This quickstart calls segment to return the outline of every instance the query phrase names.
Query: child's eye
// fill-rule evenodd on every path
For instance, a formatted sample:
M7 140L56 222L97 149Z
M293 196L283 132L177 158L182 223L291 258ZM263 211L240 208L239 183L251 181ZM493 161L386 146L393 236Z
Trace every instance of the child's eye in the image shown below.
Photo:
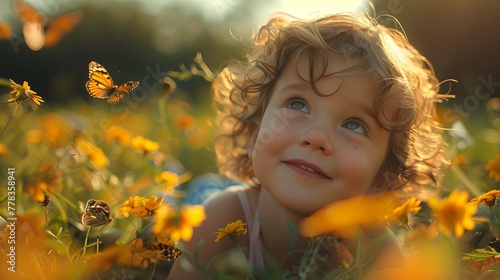
M367 129L365 124L360 120L354 119L349 119L351 120L347 120L343 125L343 127L348 128L346 129L352 130L356 132L364 135L368 135L368 129Z
M293 99L288 102L287 103L287 107L291 109L296 110L302 111L306 113L309 113L309 110L305 102L301 100Z

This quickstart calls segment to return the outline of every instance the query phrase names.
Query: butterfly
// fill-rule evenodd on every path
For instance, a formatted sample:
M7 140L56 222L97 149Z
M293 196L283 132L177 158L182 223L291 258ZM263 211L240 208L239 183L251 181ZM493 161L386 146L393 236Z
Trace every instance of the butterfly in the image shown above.
M45 192L44 194L44 200L42 201L38 201L42 207L44 207L48 206L51 201L51 199Z
M139 81L129 81L125 83L119 85L115 85L111 76L105 68L100 64L92 60L89 64L89 80L85 85L88 92L92 97L97 98L103 99L107 98L107 103L114 104L120 102L122 99L139 85Z
M496 264L500 263L500 254L496 255L495 255L482 260L476 261L469 265L469 268L477 272L481 272L485 270L494 264Z
M7 39L11 37L12 32L11 27L8 23L4 22L0 22L0 39Z
M108 224L113 220L110 217L110 207L108 203L102 200L89 199L86 204L84 212L82 216L82 224L89 227L94 227Z
M43 47L50 47L59 43L63 36L72 31L77 24L83 19L83 14L82 10L77 10L69 12L51 20L49 20L28 3L22 0L14 0L14 7L18 17L23 24L23 34L25 42L30 49L34 51L38 51Z
M151 251L162 250L163 252L162 254L166 259L168 261L175 259L181 256L181 251L179 248L172 246L159 242L158 243L158 238L156 244L146 240L143 240L144 248Z

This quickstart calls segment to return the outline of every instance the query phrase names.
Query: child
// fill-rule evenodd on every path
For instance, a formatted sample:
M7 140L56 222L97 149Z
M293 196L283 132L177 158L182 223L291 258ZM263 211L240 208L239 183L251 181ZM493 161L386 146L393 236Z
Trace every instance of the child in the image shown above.
M221 275L223 269L214 260L239 247L245 255L253 278L261 279L294 277L303 254L310 240L295 233L301 221L329 203L363 195L379 195L387 191L406 190L415 193L422 184L436 183L437 174L443 162L442 149L442 138L435 122L435 102L441 97L437 93L439 84L428 61L409 44L401 32L378 24L375 19L363 14L337 14L311 20L302 20L280 13L262 27L253 39L255 44L248 56L248 62L230 64L218 77L212 86L218 105L220 134L216 140L215 147L220 171L231 178L251 184L249 188L230 188L209 199L205 205L207 220L195 231L192 241L183 244L187 252L173 266L168 279L204 279ZM405 256L394 237L384 227L361 240L361 248L377 248L370 252L369 269L377 270L405 265ZM353 242L345 239L320 247L335 256L320 264L317 271L340 267L357 259ZM216 229L240 219L248 225L248 234L238 236L238 244L227 238L215 244ZM210 263L208 270L200 271L198 264ZM185 257L194 254L196 262Z

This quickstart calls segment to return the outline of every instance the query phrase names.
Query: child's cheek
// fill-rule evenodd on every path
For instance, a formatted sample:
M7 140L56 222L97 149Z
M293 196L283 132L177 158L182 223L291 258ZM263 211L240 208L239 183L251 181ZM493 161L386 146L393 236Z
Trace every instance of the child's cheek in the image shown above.
M261 128L257 137L256 145L255 146L254 153L259 153L263 152L272 153L279 153L280 148L287 144L290 137L283 136L288 133L283 130L274 130L267 128Z
M288 109L281 109L273 108L266 111L259 130L255 147L256 151L265 149L269 144L275 145L276 143L287 142L291 140L293 135L296 130L294 127L294 123L296 123L298 119L297 114Z
M369 188L375 174L374 170L376 170L375 165L376 163L370 161L369 158L365 157L365 154L360 151L356 148L352 147L353 148L347 148L340 150L335 151L341 154L339 158L340 158L339 164L337 172L348 183L349 187L354 191L355 190L359 191L359 194L364 194L365 190Z

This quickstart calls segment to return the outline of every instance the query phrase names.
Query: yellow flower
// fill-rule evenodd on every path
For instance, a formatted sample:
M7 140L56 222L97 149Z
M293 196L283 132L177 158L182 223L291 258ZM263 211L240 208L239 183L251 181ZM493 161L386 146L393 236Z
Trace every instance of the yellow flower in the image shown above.
M82 269L77 265L81 263L80 260L70 261L63 251L55 250L53 246L49 245L48 241L56 242L55 239L47 234L47 226L43 215L38 211L29 210L21 215L16 216L15 227L15 239L8 238L11 229L7 228L0 228L0 259L1 263L8 263L13 259L8 255L11 251L13 245L15 248L15 272L13 273L7 270L7 266L3 264L0 273L0 279L71 279L82 275ZM66 240L59 240L66 243ZM15 240L15 244L11 241ZM64 246L65 243L60 246Z
M453 230L455 236L459 237L463 236L464 230L469 230L474 229L475 223L472 217L477 212L477 206L473 203L467 203L469 194L465 191L455 190L454 189L447 198L441 200L437 197L431 197L428 202L429 206L435 214L437 220L443 227L446 233L450 234Z
M168 202L162 205L164 197L157 198L156 196L152 196L148 199L144 197L140 196L134 196L126 200L119 209L118 213L122 214L126 217L132 215L143 218L153 215L160 207L164 207L171 208Z
M27 142L31 144L38 144L42 142L44 137L43 132L43 130L39 129L29 129L31 130L27 131L26 136Z
M190 115L186 113L181 113L177 115L174 121L174 126L178 128L183 131L188 131L193 129L194 125L194 118Z
M131 197L123 203L121 207L119 208L118 213L122 214L126 217L128 217L130 215L130 211L135 208L136 205L141 205L142 201L146 199L146 198L139 196L135 196Z
M191 240L193 233L193 227L198 227L206 218L204 207L200 205L188 205L182 207L177 213L166 207L160 207L157 211L154 217L154 224L152 230L153 234L166 235L175 241L181 240L187 241Z
M157 235L155 236L158 243L161 243L169 246L176 247L176 242L168 237L169 236L163 235Z
M336 201L315 212L309 217L304 219L300 225L300 231L303 236L310 237L317 236L326 233L332 233L340 237L352 238L358 233L360 229L366 229L371 228L378 223L395 208L399 205L391 194L387 194L381 197L364 196L356 197L340 201Z
M108 159L102 150L90 142L86 140L81 138L77 138L76 140L75 138L75 145L86 155L96 168L100 168L105 167L109 165L109 161Z
M211 117L207 116L202 116L196 119L196 124L194 128L186 134L186 143L190 149L201 149L206 147L212 141L214 128L213 130Z
M246 223L244 223L240 220L237 220L237 221L227 224L225 228L221 228L216 232L217 236L215 242L219 242L227 236L228 236L235 242L237 242L237 235L246 234L247 232Z
M148 266L157 264L159 260L168 261L172 260L165 253L165 247L161 246L154 245L148 241L145 241L140 238L136 238L133 242L129 243L125 248L124 246L125 251L117 251L117 253L121 253L121 256L116 256L110 255L107 259L103 258L105 263L108 259L115 263L129 266L131 265L143 268L147 268ZM174 246L176 244L172 242L166 242L165 244L170 246Z
M469 162L468 161L467 157L466 157L463 155L459 155L455 157L452 164L456 166L462 167L467 166Z
M12 80L10 80L12 90L10 93L10 99L6 102L16 102L18 103L24 101L22 100L31 99L38 105L41 105L41 102L43 102L42 97L38 96L36 92L30 89L30 87L26 81L25 80L22 86L16 83Z
M454 259L456 256L454 251L450 250L441 244L427 241L428 242L421 243L417 249L408 256L408 265L392 268L384 269L377 271L372 270L362 279L379 280L394 279L417 280L435 280L452 279L456 278L457 265Z
M116 245L111 245L113 246L108 247L96 254L91 255L87 257L86 267L89 272L94 273L102 271L108 271L116 264L121 264L125 265L129 264L126 261L131 257L130 251L125 247L120 246Z
M419 223L411 233L405 235L404 238L404 244L409 245L416 245L418 248L418 244L422 242L428 242L433 239L437 237L439 233L439 230L436 222L435 222L428 225L424 223Z
M107 127L104 132L104 138L106 141L111 143L118 142L123 146L128 146L131 140L131 132L119 126L114 125L110 125L112 126Z
M133 254L131 263L132 265L140 267L144 269L148 267L149 265L153 265L157 264L159 260L166 259L164 255L162 250L145 250L145 251Z
M58 113L48 113L39 118L41 119L40 128L43 132L43 141L48 143L54 147L58 147L69 144L73 138L72 131L72 126L65 116Z
M487 206L491 208L495 206L496 204L496 198L500 196L500 190L492 190L478 197L471 200L471 203L473 203L476 205L480 204L479 203L484 201Z
M489 177L491 177L495 179L496 181L500 181L500 154L497 154L493 160L490 160L486 166L486 170L489 171Z
M397 221L404 225L408 225L408 215L412 213L416 213L421 210L421 200L414 198L410 198L402 205L393 210L390 214L386 216L386 220L389 221Z
M140 267L144 269L151 265L157 264L159 260L163 260L167 261L168 260L165 255L163 255L164 250L158 250L154 249L152 250L148 249L148 246L145 246L145 241L139 238L138 238L128 246L129 253L124 255L123 257L119 259L119 262L123 264L137 266L135 267Z
M150 199L143 199L139 202L135 203L133 208L129 211L129 214L136 216L141 218L150 216L155 213L155 212L160 206L163 201L163 197L158 198L155 196L151 196ZM168 205L168 203L164 205Z
M27 185L26 190L27 193L31 195L32 200L41 203L45 200L45 193L50 191L50 187L47 183L43 182L39 182L33 185Z
M180 181L179 177L176 173L168 171L163 171L157 176L155 178L156 183L161 184L165 184L164 190L163 193L168 194L172 194L175 187L179 185Z
M53 193L54 189L60 190L61 186L60 181L62 174L61 170L57 169L53 163L47 163L37 168L34 173L30 178L23 189L26 192L31 195L32 199L37 202L42 203L45 199L45 193Z
M10 155L10 152L8 148L5 144L0 143L0 157L5 156L6 156Z
M45 220L42 215L34 211L28 211L20 215L16 215L17 221L16 219L15 228L16 234L15 238L16 246L18 249L21 247L28 250L30 249L33 250L39 246L43 246L46 242L47 234L45 230ZM7 242L9 229L7 229L8 224L4 226L6 227L0 228L1 232L5 233L5 234L0 235L0 244L12 244Z
M143 152L147 153L157 151L159 148L159 143L153 141L149 139L145 138L141 136L137 136L132 139L132 148L138 152Z

